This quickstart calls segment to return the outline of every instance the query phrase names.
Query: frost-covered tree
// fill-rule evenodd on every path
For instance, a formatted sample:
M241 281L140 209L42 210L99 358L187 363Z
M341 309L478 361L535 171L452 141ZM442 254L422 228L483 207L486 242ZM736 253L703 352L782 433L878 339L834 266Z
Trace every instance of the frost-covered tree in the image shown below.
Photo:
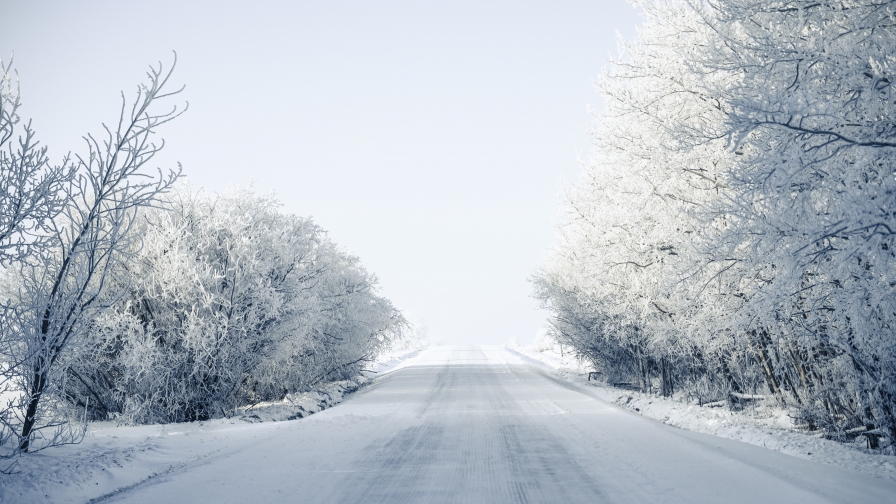
M112 280L126 268L136 249L132 228L138 208L152 205L179 175L179 170L153 176L144 169L162 147L151 140L156 128L180 114L176 107L166 112L156 112L157 101L167 96L165 87L172 72L163 72L161 66L149 70L147 83L140 86L135 100L130 107L123 101L120 119L112 129L106 127L104 138L85 136L88 154L75 160L76 175L62 203L60 216L47 215L40 228L39 246L30 247L27 255L19 255L5 271L10 287L8 306L3 322L4 360L19 365L11 369L21 395L3 419L3 429L16 434L15 451L28 452L59 441L54 407L46 398L55 396L62 384L64 373L58 364L70 347L80 342L86 331L122 294ZM29 227L25 232L32 233L37 228Z
M684 313L693 312L695 302L683 294L694 281L694 269L706 263L694 246L694 236L703 226L696 213L727 187L720 177L729 162L721 133L704 130L700 143L681 136L671 126L697 131L708 123L720 125L724 117L716 106L695 91L701 83L700 77L691 73L684 55L699 50L709 36L705 31L687 29L695 24L695 13L683 6L665 5L646 9L649 15L641 31L642 41L626 44L624 56L598 81L598 90L607 100L607 110L598 116L598 127L594 130L595 154L586 166L581 183L567 195L566 222L561 229L561 241L536 283L541 287L538 295L550 306L559 300L548 285L555 284L567 307L580 306L565 315L577 320L581 313L590 313L589 318L600 322L585 340L607 342L604 349L593 343L590 352L601 360L594 365L615 375L623 364L642 389L650 389L650 369L665 366L668 360L688 353L690 333L680 330ZM664 380L663 390L672 386Z
M894 411L896 341L892 338L896 313L893 271L893 244L894 215L891 204L896 188L893 157L896 146L896 105L891 78L896 61L895 6L892 2L864 1L838 2L763 2L742 0L710 3L708 18L720 41L703 54L702 65L713 71L738 75L738 79L725 88L707 86L707 90L720 96L728 113L727 127L734 146L743 156L730 172L730 199L714 211L731 217L721 239L728 250L750 251L741 261L762 280L737 322L748 326L751 342L766 365L770 391L788 390L811 423L824 423L834 430L855 425L889 425L891 438L896 433Z
M825 2L736 0L692 1L643 2L645 26L597 84L608 103L595 132L595 155L578 187L570 192L560 243L536 280L537 294L554 313L554 332L570 341L589 342L579 352L648 389L654 379L665 393L676 380L699 399L750 398L762 392L798 410L808 426L822 426L835 436L864 429L872 447L879 435L896 436L896 351L893 265L894 117L891 77L896 54L893 26L896 4L876 1Z
M24 257L31 247L39 246L52 228L52 222L62 211L74 173L75 167L66 157L59 165L52 165L48 159L46 147L40 147L30 122L23 127L23 134L16 138L16 126L20 121L18 110L21 104L18 83L11 73L11 63L4 64L0 59L0 266Z
M237 407L264 400L278 400L317 382L352 377L386 345L403 321L388 301L376 294L375 281L354 259L338 249L312 221L282 213L273 197L255 195L248 191L231 191L222 195L192 194L186 189L174 193L161 208L145 212L137 225L143 242L119 280L126 292L122 300L89 328L89 343L70 359L66 394L71 402L89 409L93 418L116 418L131 423L191 421L227 415Z
M70 191L76 165L66 158L58 165L52 165L47 157L47 148L39 146L29 122L18 137L16 129L20 119L18 112L21 103L18 84L11 62L5 64L0 59L0 268L7 267L26 258L30 252L47 245L54 221L62 211ZM8 397L13 394L15 377L24 363L25 356L11 351L18 340L10 336L16 330L13 306L6 300L0 299L0 357L0 397ZM7 399L0 402L0 424L8 422L13 412L13 407ZM0 427L0 445L6 445L16 433L4 427Z

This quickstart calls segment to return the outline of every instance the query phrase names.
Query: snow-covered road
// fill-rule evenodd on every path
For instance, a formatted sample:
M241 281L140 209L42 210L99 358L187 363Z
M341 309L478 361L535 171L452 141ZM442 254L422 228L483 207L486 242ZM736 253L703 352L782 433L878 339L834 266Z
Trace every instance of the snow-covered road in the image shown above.
M664 502L790 502L894 502L896 482L796 458L751 445L672 428L608 404L555 379L502 348L438 347L423 352L341 404L304 420L247 426L222 435L221 449L100 501L105 502L332 502L345 503L466 502L487 503Z

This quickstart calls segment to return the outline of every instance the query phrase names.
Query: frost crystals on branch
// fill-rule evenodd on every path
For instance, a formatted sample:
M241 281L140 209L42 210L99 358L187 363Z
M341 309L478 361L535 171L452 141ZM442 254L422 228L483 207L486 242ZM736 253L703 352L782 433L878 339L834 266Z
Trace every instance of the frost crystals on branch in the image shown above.
M60 202L50 198L30 224L26 224L19 236L40 229L40 238L32 243L28 255L18 255L10 262L9 271L15 274L3 326L4 350L10 352L5 357L16 364L11 370L22 395L2 420L4 431L17 430L16 451L27 452L64 440L57 429L53 435L44 433L61 427L55 405L48 399L57 397L64 374L57 364L68 348L80 343L88 327L124 293L111 279L122 274L135 251L139 250L132 229L138 208L152 206L180 175L180 170L150 174L143 169L165 145L153 143L152 137L157 127L179 116L182 112L176 107L157 112L158 101L179 92L166 93L165 88L174 66L166 72L161 65L149 69L147 82L139 86L135 101L129 107L123 95L119 122L112 129L106 126L103 140L91 135L84 137L89 151L86 157L78 156L74 163L75 176L68 183L56 182L66 198ZM16 191L30 191L43 181L31 174ZM30 130L26 127L26 136L20 143L23 152L33 149ZM46 163L43 151L39 151L31 163ZM9 123L15 122L14 107L10 107ZM67 440L75 439L78 433L69 433ZM68 174L67 167L58 173Z

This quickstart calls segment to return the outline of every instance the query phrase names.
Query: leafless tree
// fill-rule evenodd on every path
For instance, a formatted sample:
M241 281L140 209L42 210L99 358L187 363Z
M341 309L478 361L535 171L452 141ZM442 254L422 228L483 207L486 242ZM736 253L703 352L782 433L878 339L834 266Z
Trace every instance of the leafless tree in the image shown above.
M153 136L159 126L179 116L184 111L175 106L165 111L157 111L158 101L179 92L165 92L175 64L165 72L161 63L147 72L147 82L138 87L136 98L130 106L122 93L122 106L118 123L113 128L103 125L105 132L101 139L91 135L85 137L88 153L73 160L75 175L65 192L67 196L57 215L41 214L39 246L32 247L26 256L15 256L8 269L14 283L3 328L7 341L6 360L23 363L12 370L21 394L8 415L0 418L6 433L15 432L14 453L27 452L73 438L60 438L60 425L48 400L61 386L62 373L57 364L62 353L78 342L91 322L119 298L122 290L111 279L122 272L134 251L140 250L132 230L137 209L153 205L181 174L180 169L150 174L144 170L165 143L153 143ZM45 159L43 151L34 151L27 129L22 149L36 152L34 163ZM11 112L10 123L17 119Z
M47 155L47 149L37 142L30 122L24 126L24 132L14 141L16 125L20 120L18 109L21 103L17 80L11 75L12 63L4 64L0 59L0 265L27 255L30 246L39 246L45 239L52 222L62 211L66 201L68 189L75 173L75 166L67 156L59 165L51 165Z

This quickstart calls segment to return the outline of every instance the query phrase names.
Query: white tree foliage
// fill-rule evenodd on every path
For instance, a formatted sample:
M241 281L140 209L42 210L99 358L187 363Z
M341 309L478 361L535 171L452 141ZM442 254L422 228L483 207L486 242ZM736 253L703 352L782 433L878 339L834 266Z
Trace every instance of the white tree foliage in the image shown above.
M240 190L210 197L185 190L175 193L162 208L146 212L138 225L143 244L127 267L127 274L118 278L128 291L120 303L89 328L89 343L70 359L66 394L70 401L89 410L93 418L115 418L128 423L191 421L225 416L236 408L264 400L276 400L322 381L352 377L379 353L401 329L404 320L389 302L375 293L376 280L359 265L357 260L338 249L312 221L281 213L275 199Z
M119 124L105 130L105 139L87 136L88 155L52 167L28 125L16 148L5 146L14 135L19 99L8 65L0 65L0 234L0 373L0 439L1 457L9 458L58 444L78 441L84 432L67 423L74 413L86 419L115 419L128 423L191 421L227 415L236 408L283 397L321 382L354 377L404 332L408 324L390 302L377 293L377 281L354 257L337 247L313 221L282 213L276 200L241 190L211 197L180 190L166 197L181 170L151 174L144 169L164 145L151 142L157 128L182 113L176 107L158 113L158 102L172 94L164 90L172 71L151 68L131 107L124 100Z
M536 294L554 313L554 336L576 348L612 380L672 394L676 387L701 402L726 398L734 405L762 392L796 409L808 428L823 427L835 438L864 430L870 446L877 446L879 436L896 437L896 355L893 252L896 126L891 78L896 60L896 3L880 1L829 2L726 0L703 1L644 1L645 25L597 84L608 104L595 131L595 155L578 187L570 192L560 243L535 280Z

